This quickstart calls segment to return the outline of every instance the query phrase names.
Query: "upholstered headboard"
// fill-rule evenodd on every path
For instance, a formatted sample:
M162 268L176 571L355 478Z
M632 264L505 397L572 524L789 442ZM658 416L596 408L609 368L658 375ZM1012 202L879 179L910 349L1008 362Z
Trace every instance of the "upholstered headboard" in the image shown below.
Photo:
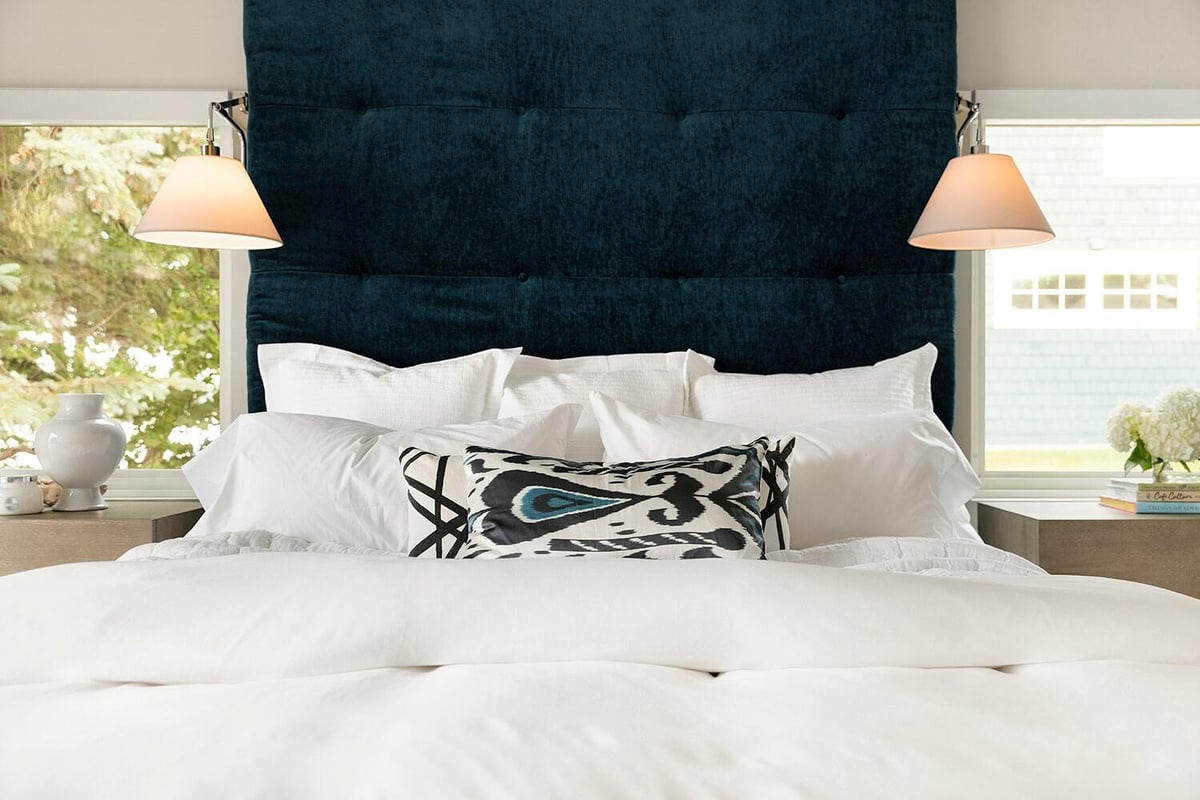
M264 407L254 350L259 342L305 340L349 349L401 366L487 348L518 345L546 357L691 348L713 355L723 371L804 372L870 363L932 341L941 351L933 388L937 411L949 423L953 396L954 291L951 256L912 248L904 241L954 147L955 0L749 0L344 0L245 0L245 38L250 96L250 170L286 246L254 254L247 316L251 411Z

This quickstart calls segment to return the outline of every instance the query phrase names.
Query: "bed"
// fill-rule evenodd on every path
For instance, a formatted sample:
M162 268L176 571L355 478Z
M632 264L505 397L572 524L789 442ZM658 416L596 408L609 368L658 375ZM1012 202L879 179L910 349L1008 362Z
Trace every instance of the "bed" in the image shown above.
M964 511L979 482L952 438L954 289L951 257L907 247L904 240L954 146L954 5L950 0L717 3L662 0L328 3L245 0L245 38L251 99L250 171L287 245L254 256L247 312L250 409L186 469L206 513L189 537L136 549L115 563L66 565L0 577L0 797L854 798L869 797L1197 797L1200 768L1200 602L1159 588L1098 578L1055 576L977 540Z

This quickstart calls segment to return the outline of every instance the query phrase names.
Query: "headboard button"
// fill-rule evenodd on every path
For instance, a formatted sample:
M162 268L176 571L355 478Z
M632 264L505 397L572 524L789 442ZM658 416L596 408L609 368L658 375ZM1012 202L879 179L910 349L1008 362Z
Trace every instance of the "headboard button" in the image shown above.
M522 105L515 106L515 111L518 116L526 114L526 107Z
M844 120L847 115L845 109L840 108L835 111L833 115L836 120L840 121Z
M518 281L523 283L528 280L529 276L526 272L523 271L518 273L516 277Z
M840 285L844 285L847 281L847 277L843 274L839 274L836 278L836 282Z

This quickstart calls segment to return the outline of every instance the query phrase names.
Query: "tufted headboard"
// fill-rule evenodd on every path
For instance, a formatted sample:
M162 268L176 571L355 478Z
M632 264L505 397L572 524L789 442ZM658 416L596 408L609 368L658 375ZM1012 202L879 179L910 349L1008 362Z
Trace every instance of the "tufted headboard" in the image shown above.
M547 357L691 348L713 355L722 371L807 372L874 362L933 340L941 352L934 382L935 407L949 425L953 398L954 287L951 255L910 248L905 240L954 147L955 0L360 0L245 0L244 30L250 95L250 171L286 245L253 254L247 316L251 411L264 407L254 348L261 342L304 340L350 349L401 366L491 347L523 345L526 352Z

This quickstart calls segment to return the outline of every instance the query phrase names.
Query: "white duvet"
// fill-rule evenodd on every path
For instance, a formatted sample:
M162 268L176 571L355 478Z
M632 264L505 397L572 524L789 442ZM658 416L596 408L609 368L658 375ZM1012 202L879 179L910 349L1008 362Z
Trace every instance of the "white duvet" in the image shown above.
M978 544L895 540L831 545L798 554L801 563L564 559L458 562L286 550L283 538L243 533L226 539L227 552L266 549L218 558L162 558L57 567L0 578L0 798L537 798L1200 797L1200 601L1150 587L1108 580L1038 575L1036 568Z

